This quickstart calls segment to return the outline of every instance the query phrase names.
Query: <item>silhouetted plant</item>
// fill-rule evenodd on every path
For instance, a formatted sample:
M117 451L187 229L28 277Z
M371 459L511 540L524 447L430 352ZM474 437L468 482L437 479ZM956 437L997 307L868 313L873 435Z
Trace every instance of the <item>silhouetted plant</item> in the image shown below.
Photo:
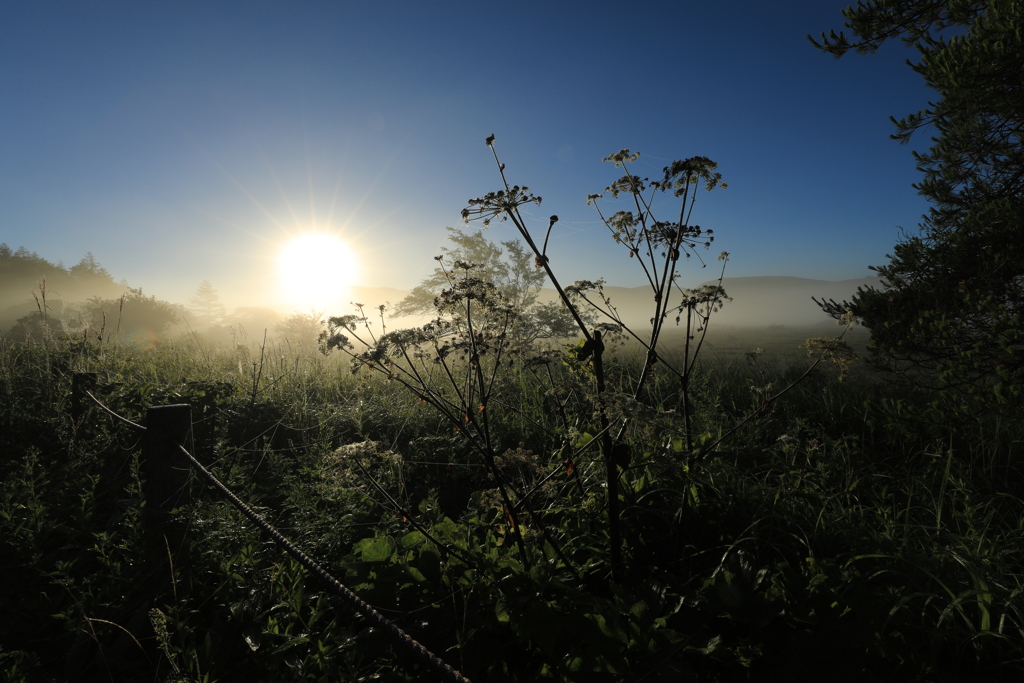
M542 199L525 186L510 185L491 136L486 141L494 156L504 188L469 201L462 213L464 221L480 220L486 228L494 221L512 223L533 255L534 266L543 272L559 296L561 306L583 339L569 350L568 361L593 368L593 401L581 405L581 417L592 412L598 423L596 430L604 463L610 558L613 576L621 574L619 483L620 472L630 464L630 447L625 439L628 412L613 410L613 404L622 404L608 390L605 373L605 338L624 332L642 343L647 352L645 364L632 386L632 402L639 401L656 362L671 367L679 381L687 451L692 449L689 381L711 316L726 298L721 284L686 290L677 284L679 258L689 258L699 247L710 248L712 233L689 222L699 186L709 190L725 186L712 161L700 156L666 166L662 180L654 181L627 174L605 189L614 198L630 195L635 211L620 211L604 220L616 242L625 245L642 268L651 287L654 306L649 335L634 331L624 324L607 298L595 303L587 294L601 283L581 282L563 288L545 252L557 215L549 218L543 241L531 231L519 208L526 204L540 204ZM507 485L494 463L498 451L490 429L488 409L503 362L508 362L510 335L523 308L509 302L494 283L478 276L479 265L457 259L448 267L440 256L436 279L448 285L431 302L439 317L425 327L357 339L369 348L360 352L350 351L357 365L370 367L404 384L423 401L432 404L487 462L501 494L507 518L526 562L517 515ZM675 369L658 349L663 326L673 315L677 324L685 320L686 338L682 367ZM323 340L325 349L350 349L346 333L355 335L360 328L369 332L365 316L331 318ZM655 217L648 192L669 192L681 201L678 216L663 221ZM623 150L604 159L622 168L640 155ZM608 322L591 327L595 312L606 317ZM568 427L564 401L558 408ZM619 414L619 424L611 424L612 413ZM588 202L596 202L602 195L590 195ZM524 259L517 247L517 264Z
M452 428L463 436L486 465L501 496L503 511L524 565L528 565L518 514L512 502L507 480L498 469L496 458L501 451L491 425L492 399L497 392L503 364L507 364L512 344L510 335L517 313L494 284L475 276L473 264L457 260L450 272L438 258L449 285L433 301L438 318L422 327L375 334L364 314L329 318L327 331L321 337L324 350L341 349L352 357L354 369L368 368L402 384L423 402L429 404L443 416ZM358 352L345 334L351 334L365 349Z
M650 287L654 308L650 319L651 329L643 334L636 333L624 323L609 299L598 288L599 302L587 295L601 283L581 282L570 288L571 294L587 302L643 346L647 351L645 363L635 385L634 398L638 400L655 363L660 363L676 376L680 384L686 450L692 450L690 382L712 316L729 298L721 285L729 253L723 252L718 256L723 265L716 285L704 285L695 289L683 289L678 283L680 258L699 257L698 248L709 249L714 239L713 230L690 224L690 220L700 185L707 191L728 186L716 171L717 164L705 157L693 157L664 167L662 181L652 181L628 173L608 186L603 194L590 195L587 201L595 206L616 242L628 247L630 259L635 259ZM664 326L673 318L677 326L685 319L685 338L682 362L677 365L658 349ZM678 216L669 221L659 220L652 210L654 195L669 192L680 200ZM622 194L627 195L633 206L631 210L621 210L607 218L601 211L597 201L608 195L616 199ZM625 149L603 159L623 169L640 156Z

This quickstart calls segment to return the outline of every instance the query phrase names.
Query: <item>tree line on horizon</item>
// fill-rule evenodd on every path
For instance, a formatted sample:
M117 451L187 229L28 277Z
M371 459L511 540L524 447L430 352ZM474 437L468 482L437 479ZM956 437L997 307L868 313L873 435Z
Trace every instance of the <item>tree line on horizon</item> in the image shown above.
M205 338L214 342L260 342L266 334L298 351L313 352L322 327L323 314L314 311L285 315L266 307L244 306L228 311L215 287L207 279L201 282L187 304L166 301L144 293L141 287L133 287L125 280L118 281L90 252L72 267L54 263L24 247L14 249L3 242L0 246L0 336L15 342L39 341L67 336L100 342L113 338L149 344L175 334L202 333Z

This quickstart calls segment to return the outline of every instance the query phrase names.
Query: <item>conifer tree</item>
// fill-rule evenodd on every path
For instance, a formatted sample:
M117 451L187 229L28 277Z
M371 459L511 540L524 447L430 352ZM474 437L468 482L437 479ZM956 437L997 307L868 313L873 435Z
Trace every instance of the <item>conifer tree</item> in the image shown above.
M81 259L79 263L69 269L68 272L71 277L85 281L95 280L104 284L114 284L113 278L110 274L95 258L91 252L87 252L86 256Z
M191 311L206 325L214 325L219 323L225 315L225 309L216 290L208 280L204 280L198 287L194 296L189 299Z
M951 390L983 399L980 405L1020 405L1019 388L1024 375L1024 333L1020 328L1024 308L1024 4L1018 0L870 0L845 9L844 16L852 37L834 31L813 44L839 58L848 52L871 53L887 40L898 38L917 49L919 60L907 63L937 92L937 99L922 110L898 120L893 138L905 144L918 132L929 131L933 144L927 152L913 152L924 179L913 186L932 203L916 234L907 235L894 248L889 264L875 268L884 286L860 289L850 303L822 302L823 309L838 317L848 306L871 332L873 361L888 369L904 372L916 382L925 381L948 398Z

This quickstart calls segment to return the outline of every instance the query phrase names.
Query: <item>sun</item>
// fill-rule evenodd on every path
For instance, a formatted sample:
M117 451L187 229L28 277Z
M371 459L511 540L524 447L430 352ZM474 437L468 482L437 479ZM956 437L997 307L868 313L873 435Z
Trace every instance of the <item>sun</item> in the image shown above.
M334 235L321 232L309 232L295 237L283 246L279 254L279 269L280 291L285 304L306 310L311 309L324 310L347 304L345 299L349 294L350 287L357 282L358 263L354 253L346 243Z

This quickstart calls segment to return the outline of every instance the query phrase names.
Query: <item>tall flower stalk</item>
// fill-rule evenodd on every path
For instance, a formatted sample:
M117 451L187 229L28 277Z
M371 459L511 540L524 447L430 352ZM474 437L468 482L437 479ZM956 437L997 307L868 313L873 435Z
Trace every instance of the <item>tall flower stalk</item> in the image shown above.
M542 236L533 233L519 208L543 201L527 187L510 184L491 137L487 138L503 188L469 201L461 216L467 222L511 222L532 253L536 267L542 269L583 338L563 356L571 365L590 368L583 376L592 380L592 403L581 403L577 422L585 419L587 409L595 412L605 477L609 561L613 580L621 580L623 570L620 519L620 476L630 465L630 448L626 440L627 417L613 417L617 396L613 396L606 378L605 342L609 335L628 335L643 345L647 353L642 370L630 388L632 401L640 401L656 364L669 368L679 382L686 443L692 451L690 381L710 317L727 298L720 283L685 290L678 285L680 259L695 256L699 247L710 248L713 233L689 222L698 188L725 187L713 161L700 156L666 166L663 179L654 181L627 174L587 201L595 206L603 196L631 198L632 208L607 216L597 210L616 242L625 246L639 265L651 288L654 305L649 334L630 329L604 294L601 281L579 281L567 287L560 283L546 251L558 217L552 214ZM433 406L482 458L498 489L504 520L525 565L530 565L519 514L531 492L516 491L496 463L500 447L491 422L492 407L502 408L498 387L501 371L515 356L512 331L517 313L494 284L478 276L478 265L457 260L447 265L438 257L447 286L432 302L438 318L420 328L374 334L365 315L332 317L322 339L323 349L344 349L359 367L370 368L405 386L423 402ZM667 320L673 319L687 331L682 365L675 366L658 347ZM657 192L667 192L680 201L678 212L669 220L656 219L652 206ZM604 159L622 169L640 156L624 149ZM565 426L569 424L562 403L558 410ZM365 347L357 352L348 335ZM607 320L590 326L596 315Z
M663 179L654 181L627 173L604 190L615 199L624 194L632 198L633 208L606 217L597 209L616 242L625 245L640 266L652 290L655 309L651 318L651 333L645 337L629 329L604 294L598 304L587 293L600 288L601 282L582 281L564 288L556 277L546 252L551 232L559 217L551 216L540 247L519 210L522 205L533 203L539 206L542 200L525 186L510 185L496 150L493 135L487 138L504 188L471 201L462 212L464 221L481 220L486 227L494 220L511 222L534 254L536 265L543 270L584 337L577 359L592 360L601 432L601 446L606 468L610 552L613 578L621 574L621 536L619 528L619 468L628 464L628 446L622 442L628 424L624 419L613 436L605 404L606 392L602 330L625 331L647 349L645 363L633 391L634 400L639 399L656 363L668 366L680 381L685 437L688 450L692 450L690 380L712 311L718 310L727 297L721 283L727 254L722 253L723 269L717 284L694 290L682 290L677 283L679 257L691 258L700 246L710 248L714 232L690 223L699 186L709 190L726 187L714 162L705 157L693 157L665 166ZM674 313L677 324L686 316L686 343L682 368L676 368L657 350L665 323ZM657 192L669 192L680 200L678 215L669 221L656 219L652 206ZM589 330L580 311L578 303L583 301L611 321ZM640 156L625 149L603 159L623 169ZM602 194L588 196L588 203L596 205ZM675 306L671 302L673 289L682 297ZM691 350L691 342L696 332L700 333Z

